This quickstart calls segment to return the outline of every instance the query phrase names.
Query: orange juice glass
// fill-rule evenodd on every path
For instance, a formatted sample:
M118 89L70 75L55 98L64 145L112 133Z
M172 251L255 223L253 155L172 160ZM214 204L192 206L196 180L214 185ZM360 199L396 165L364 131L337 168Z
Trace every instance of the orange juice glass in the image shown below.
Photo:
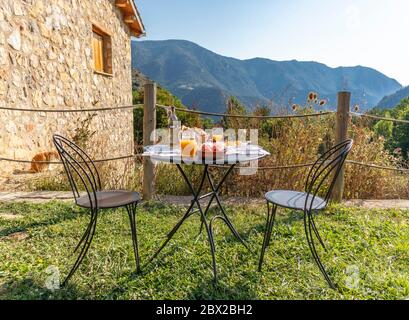
M213 142L222 142L224 139L223 128L213 128L212 130L212 134L211 138Z
M182 134L180 142L182 157L188 157L192 158L196 157L198 146L194 132L190 132L188 131L186 132L182 132Z
M198 147L196 140L192 139L187 139L189 140L181 140L180 143L182 155L184 157L188 157L193 158L196 156Z
M223 135L214 134L213 136L212 134L212 138L213 142L221 142L223 139Z

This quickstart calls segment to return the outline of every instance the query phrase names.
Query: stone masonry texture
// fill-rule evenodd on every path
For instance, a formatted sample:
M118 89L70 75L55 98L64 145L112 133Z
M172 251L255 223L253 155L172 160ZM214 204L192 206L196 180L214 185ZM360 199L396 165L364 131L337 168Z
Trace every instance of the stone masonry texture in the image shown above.
M115 7L115 0L0 0L0 106L15 108L50 109L70 109L112 107L132 104L131 57L131 35L119 9ZM58 133L72 138L85 119L94 113L53 113L6 111L0 109L0 157L29 160L37 153L54 150L52 135ZM114 111L95 112L90 123L89 132L88 151L94 158L113 157L133 153L133 123L131 110ZM94 73L93 64L92 41L92 27L94 23L111 35L112 45L112 76ZM1 162L0 173L10 172L25 165Z

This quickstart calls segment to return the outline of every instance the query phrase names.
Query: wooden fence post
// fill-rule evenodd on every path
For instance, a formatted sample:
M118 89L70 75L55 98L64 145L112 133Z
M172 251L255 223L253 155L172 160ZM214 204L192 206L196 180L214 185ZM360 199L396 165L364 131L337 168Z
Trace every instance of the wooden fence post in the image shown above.
M154 131L156 130L156 94L157 90L156 83L152 82L147 82L144 87L144 107L143 130L143 142L144 146L151 145L155 143ZM154 172L155 166L149 158L145 157L143 160L143 200L151 200L153 196L154 192Z
M338 102L336 123L335 132L335 144L337 144L348 139L348 126L350 115L350 109L351 93L343 91L338 93ZM341 202L343 197L344 187L344 182L345 164L342 168L334 186L333 195L332 200L336 202Z

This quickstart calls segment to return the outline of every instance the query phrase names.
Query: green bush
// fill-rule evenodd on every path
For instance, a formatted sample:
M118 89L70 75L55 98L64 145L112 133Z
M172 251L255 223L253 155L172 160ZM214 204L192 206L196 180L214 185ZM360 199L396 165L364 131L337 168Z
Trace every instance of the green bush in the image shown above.
M396 123L388 121L382 120L375 123L373 127L374 131L380 136L383 136L385 139L385 145L388 150L393 154L397 156L401 156L405 160L409 160L409 124L401 123ZM375 110L374 113L381 116L386 117L390 117L396 119L405 120L409 120L409 98L405 98L407 99L402 100L400 104L394 108L389 110Z

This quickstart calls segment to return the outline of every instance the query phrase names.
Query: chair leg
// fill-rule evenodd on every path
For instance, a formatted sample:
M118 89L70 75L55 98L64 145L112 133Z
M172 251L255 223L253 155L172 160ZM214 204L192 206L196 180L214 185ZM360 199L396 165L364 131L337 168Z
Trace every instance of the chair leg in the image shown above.
M216 249L214 241L212 226L212 222L213 220L208 224L206 220L206 216L204 214L202 210L201 212L201 219L204 226L206 230L208 237L212 259L213 275L213 284L217 284L217 272L216 257L215 255Z
M304 214L304 227L308 244L313 257L320 270L331 289L335 289L335 286L326 271L325 268L322 263L316 250L316 248L312 232L313 232L312 228L313 230L311 219L311 212L305 211Z
M130 221L131 232L132 236L133 247L136 265L136 272L139 273L141 272L138 245L137 237L136 216L136 209L137 203L136 203L126 206L126 207Z
M74 253L76 253L80 247L87 237L90 231L92 226L93 226L93 219L96 217L92 216L91 215L90 224L89 222L88 226L81 239L78 243L75 249L74 248Z
M312 214L311 213L310 219L313 230L317 238L322 246L326 252L328 251L324 243L316 226L314 218Z
M259 261L258 271L261 272L265 253L266 249L269 245L271 240L271 235L274 224L277 209L277 205L273 204L273 205L270 212L270 204L271 203L267 202L267 218L264 236L264 238Z
M81 239L79 244L77 247L83 243L85 240L85 242L77 259L69 273L62 284L62 287L66 286L69 281L74 274L77 270L83 261L89 249L95 234L97 222L98 210L95 210L95 211L91 209L91 220L84 235Z

